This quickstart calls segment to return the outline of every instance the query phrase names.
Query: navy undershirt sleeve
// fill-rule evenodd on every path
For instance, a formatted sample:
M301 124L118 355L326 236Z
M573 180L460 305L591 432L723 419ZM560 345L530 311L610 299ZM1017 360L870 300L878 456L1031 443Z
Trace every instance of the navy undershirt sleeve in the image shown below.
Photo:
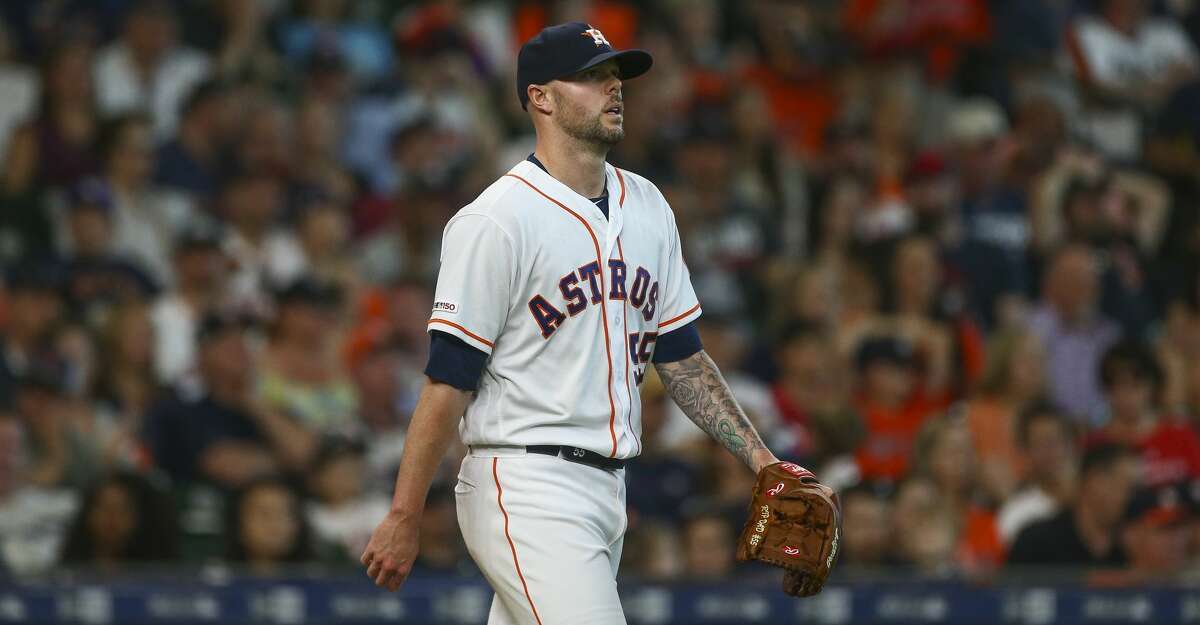
M675 362L690 357L703 349L699 332L694 323L692 322L665 334L659 335L656 340L652 361L657 364Z
M456 336L433 329L431 333L431 340L429 357L424 374L435 380L465 391L472 391L476 390L488 357L486 353L467 344Z

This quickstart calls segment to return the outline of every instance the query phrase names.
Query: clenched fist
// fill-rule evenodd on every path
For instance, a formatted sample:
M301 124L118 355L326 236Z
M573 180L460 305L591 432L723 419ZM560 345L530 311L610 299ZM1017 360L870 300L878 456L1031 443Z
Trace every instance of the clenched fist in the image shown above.
M376 528L360 560L362 564L368 567L367 573L375 582L377 586L384 587L393 592L397 590L411 572L418 550L418 519L407 518L399 513L391 512Z

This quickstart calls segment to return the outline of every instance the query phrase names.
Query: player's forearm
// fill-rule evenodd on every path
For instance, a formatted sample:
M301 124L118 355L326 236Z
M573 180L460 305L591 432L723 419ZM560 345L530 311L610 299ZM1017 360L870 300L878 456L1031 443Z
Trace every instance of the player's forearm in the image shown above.
M656 369L670 396L686 415L703 430L741 460L755 472L776 460L734 398L727 384L716 365L703 350L692 356L676 362L656 364Z
M427 379L411 419L398 472L392 504L393 513L416 517L423 509L426 496L437 468L457 433L457 426L470 400L468 393L449 385Z

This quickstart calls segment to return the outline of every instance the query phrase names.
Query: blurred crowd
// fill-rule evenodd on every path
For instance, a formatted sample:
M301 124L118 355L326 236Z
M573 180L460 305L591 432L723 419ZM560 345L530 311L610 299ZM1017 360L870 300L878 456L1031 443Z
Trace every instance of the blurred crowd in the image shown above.
M72 565L112 570L154 562L227 562L269 573L297 563L352 564L383 515L428 352L427 327L444 223L533 147L532 130L513 92L515 50L545 24L587 20L618 48L640 46L655 55L651 73L625 85L627 135L609 160L655 181L672 204L704 315L698 322L705 347L776 454L803 463L842 493L844 548L839 571L894 569L933 575L986 575L1025 565L1083 568L1114 582L1200 574L1200 2L1193 0L589 0L545 1L255 0L8 0L0 6L0 570L23 576ZM649 579L717 579L754 572L732 558L753 476L684 418L650 374L644 382L643 453L629 465L629 524L622 575ZM474 575L456 528L453 489L461 446L441 466L423 518L418 574Z

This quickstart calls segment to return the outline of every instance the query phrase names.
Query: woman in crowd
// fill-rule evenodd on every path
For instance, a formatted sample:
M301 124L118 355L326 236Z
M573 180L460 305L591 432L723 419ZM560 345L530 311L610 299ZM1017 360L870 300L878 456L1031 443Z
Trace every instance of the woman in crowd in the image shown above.
M102 479L88 490L63 546L61 561L66 565L100 567L106 569L169 562L178 557L179 530L170 498L162 488L146 476L128 472L116 472Z
M342 300L342 292L334 285L305 277L295 281L278 294L275 325L262 362L259 396L268 408L287 414L312 431L351 434L358 425L357 413L358 401L355 389L341 359L338 326Z
M308 523L302 511L300 497L290 485L278 478L265 478L251 483L234 495L227 505L227 514L224 534L227 542L226 560L247 566L254 572L263 573L279 572L282 564L309 561L315 556Z
M1035 334L1018 329L1001 330L989 343L987 365L977 392L964 406L965 418L980 465L982 482L989 495L997 501L1005 499L1026 475L1017 444L1017 415L1041 398L1045 390L1045 377L1043 369L1044 348Z

